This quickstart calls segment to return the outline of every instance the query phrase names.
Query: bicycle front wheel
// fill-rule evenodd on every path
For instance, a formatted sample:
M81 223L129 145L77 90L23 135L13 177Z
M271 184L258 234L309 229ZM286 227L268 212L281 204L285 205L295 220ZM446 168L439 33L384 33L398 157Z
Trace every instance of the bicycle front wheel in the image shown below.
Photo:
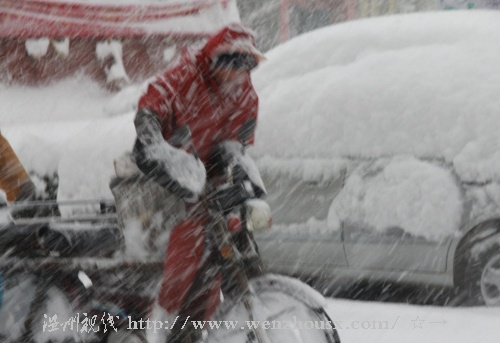
M243 301L239 301L231 303L225 302L212 321L205 323L205 327L208 331L208 343L247 343L251 342L260 343L341 343L333 322L323 308L322 296L308 286L295 279L287 277L274 275L266 275L249 282L253 293L249 295L252 305L253 313L250 315Z

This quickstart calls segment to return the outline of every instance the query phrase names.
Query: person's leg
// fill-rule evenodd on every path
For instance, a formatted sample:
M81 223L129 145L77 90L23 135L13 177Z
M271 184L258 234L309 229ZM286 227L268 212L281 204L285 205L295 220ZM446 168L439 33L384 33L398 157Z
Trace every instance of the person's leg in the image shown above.
M196 276L197 269L202 258L205 244L205 239L203 222L199 220L189 219L180 222L173 230L170 236L167 250L165 258L162 282L158 297L158 304L170 313L178 312Z
M199 269L195 279L178 313L177 321L179 323L173 327L167 341L169 343L197 343L201 341L202 335L202 331L199 326L195 327L192 323L201 321L210 320L216 309L220 301L221 278L220 271L212 269L210 275L207 275L203 269Z
M201 332L194 329L191 321L206 320L212 315L220 299L220 275L209 275L200 267L205 251L205 240L204 221L200 219L190 219L180 222L171 233L165 259L162 282L157 300L156 311L163 313L163 317L169 320L167 342L195 342L200 338Z

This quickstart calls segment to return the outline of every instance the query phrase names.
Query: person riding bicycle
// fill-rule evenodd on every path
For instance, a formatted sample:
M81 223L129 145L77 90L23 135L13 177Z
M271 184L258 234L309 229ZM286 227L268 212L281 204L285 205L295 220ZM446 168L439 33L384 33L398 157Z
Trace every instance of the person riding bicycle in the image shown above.
M178 221L169 235L165 257L162 281L155 305L154 314L173 323L175 319L206 320L213 314L220 300L221 279L220 275L209 280L204 279L198 269L203 258L205 239L204 232L207 216L199 202L206 183L211 181L210 159L214 149L219 143L229 140L239 141L244 145L253 144L255 127L258 111L258 97L251 83L250 73L265 57L256 49L253 33L239 24L232 24L225 27L213 36L199 49L189 48L184 50L181 57L151 83L139 101L137 113L134 122L137 133L133 154L136 164L142 173L185 203L185 217ZM195 341L193 333L187 330L174 330L165 337L148 337L149 341L168 342Z

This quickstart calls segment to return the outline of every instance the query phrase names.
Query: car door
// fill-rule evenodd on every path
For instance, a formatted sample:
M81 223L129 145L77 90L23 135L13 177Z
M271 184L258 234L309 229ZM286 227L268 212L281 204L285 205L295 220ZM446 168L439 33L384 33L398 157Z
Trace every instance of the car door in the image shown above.
M366 270L377 270L419 272L436 273L445 271L448 251L452 238L448 237L438 241L434 241L407 233L403 228L395 227L388 228L381 232L360 223L347 223L343 223L344 237L344 245L349 267L352 268Z
M339 196L339 201L343 201L343 208L349 207L349 215L344 215L342 222L345 249L349 267L354 269L435 273L446 271L448 251L449 247L463 220L464 208L463 191L455 175L446 164L430 160L422 160L409 156L402 156L370 162L360 166L354 174L352 182L348 179L343 190L347 193Z
M272 174L263 172L263 177L268 193L266 200L271 206L273 218L273 228L267 232L257 234L256 239L263 259L271 270L293 274L298 273L307 273L319 271L324 267L346 266L347 262L344 250L341 231L333 231L328 229L325 224L330 203L342 186L344 174L340 174L330 179L321 181L306 181L299 176Z

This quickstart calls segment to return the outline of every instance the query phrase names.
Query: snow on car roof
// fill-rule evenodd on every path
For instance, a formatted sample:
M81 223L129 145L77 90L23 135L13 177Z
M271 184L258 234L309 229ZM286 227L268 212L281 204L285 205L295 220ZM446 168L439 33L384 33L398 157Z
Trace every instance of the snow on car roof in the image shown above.
M255 152L259 156L267 155L278 158L306 158L331 159L335 157L376 157L400 154L411 154L419 157L443 159L447 162L453 163L461 178L467 180L482 181L500 177L500 96L500 34L500 13L492 11L456 11L392 16L349 22L317 30L295 38L267 53L267 59L252 76L260 98L260 115Z

